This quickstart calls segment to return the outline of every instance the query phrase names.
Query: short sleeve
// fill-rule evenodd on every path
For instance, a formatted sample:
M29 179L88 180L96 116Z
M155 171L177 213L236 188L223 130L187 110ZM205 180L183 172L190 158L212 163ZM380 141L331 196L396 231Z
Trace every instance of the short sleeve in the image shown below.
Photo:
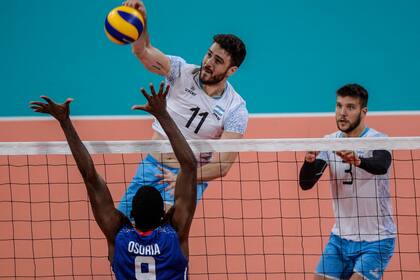
M173 85L177 78L178 79L180 77L181 73L181 68L183 64L186 64L186 61L180 57L176 56L167 56L170 60L170 70L169 74L166 78L170 85Z
M237 107L228 114L225 120L224 127L224 131L237 133L244 134L246 130L248 121L248 112L245 103L243 102Z

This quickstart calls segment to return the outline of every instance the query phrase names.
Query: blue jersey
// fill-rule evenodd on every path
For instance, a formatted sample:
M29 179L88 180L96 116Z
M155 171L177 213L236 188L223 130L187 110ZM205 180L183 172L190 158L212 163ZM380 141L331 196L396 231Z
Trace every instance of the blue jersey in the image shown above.
M145 236L141 236L134 227L130 225L124 226L118 233L115 240L115 248L112 268L118 280L134 279L149 280L183 280L187 279L187 272L188 262L181 250L178 235L170 225L166 224L157 228L149 235Z

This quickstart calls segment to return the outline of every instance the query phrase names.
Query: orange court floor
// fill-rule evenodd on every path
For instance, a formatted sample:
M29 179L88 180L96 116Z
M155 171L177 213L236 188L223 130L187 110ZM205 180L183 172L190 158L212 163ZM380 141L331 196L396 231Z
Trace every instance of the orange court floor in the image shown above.
M316 188L305 192L299 190L297 181L298 171L303 159L302 152L258 153L241 153L227 176L211 182L202 200L198 205L190 236L190 279L310 279L334 222L328 184L328 176L324 176ZM107 258L106 241L94 221L83 183L71 156L41 155L37 156L0 156L0 279L113 279ZM394 209L394 218L398 228L398 237L394 255L383 279L420 279L420 196L416 189L420 184L420 151L395 151L391 180L391 192ZM251 117L245 138L295 138L320 137L336 130L333 114L306 115L264 115ZM147 140L152 134L150 118L75 118L74 123L82 140L92 141L129 140ZM56 121L51 119L5 119L0 119L0 142L63 141L64 137ZM130 155L93 155L98 171L105 177L115 201L119 200L130 181L143 154ZM378 114L368 115L367 125L391 136L420 136L420 114Z

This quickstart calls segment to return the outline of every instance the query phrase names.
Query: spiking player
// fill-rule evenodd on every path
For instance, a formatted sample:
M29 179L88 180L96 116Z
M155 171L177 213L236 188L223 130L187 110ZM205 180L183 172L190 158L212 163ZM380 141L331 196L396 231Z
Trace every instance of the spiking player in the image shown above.
M104 179L97 173L91 157L79 137L69 117L69 105L71 98L62 104L57 104L46 96L41 97L48 102L31 102L31 107L36 112L49 114L59 121L85 184L94 215L96 221L107 239L109 259L117 279L122 280L130 279L165 280L187 279L187 271L189 251L188 242L189 232L196 206L196 175L197 165L195 157L187 142L166 110L166 96L168 92L169 86L164 90L163 82L157 94L151 85L151 97L142 88L142 92L149 103L143 106L133 106L133 109L147 111L156 117L169 139L175 154L180 164L180 171L177 177L174 206L165 215L163 199L160 194L155 188L148 186L143 186L134 196L131 215L136 223L134 227L126 216L115 208L111 195Z
M179 57L165 55L151 44L147 28L147 17L145 8L142 2L138 0L129 0L123 4L138 9L144 16L146 23L142 34L139 40L132 44L132 51L148 71L164 76L172 87L168 95L168 111L184 135L188 139L228 139L241 138L245 132L248 119L248 113L245 102L236 92L227 79L235 73L245 58L246 52L244 43L234 35L215 35L212 44L204 57L200 66L189 64ZM154 153L147 156L140 165L128 189L119 206L121 211L129 214L131 207L130 203L135 191L144 184L152 185L158 188L167 204L172 204L173 200L172 189L175 181L179 166L173 154L158 154ZM197 171L199 184L197 188L197 199L201 198L207 185L207 181L226 175L236 158L237 153L223 153L219 155L203 154L197 156L199 166ZM165 139L166 135L158 122L154 122L152 139Z
M311 189L322 175L327 166L329 166L331 178L331 186L335 221L329 241L325 248L316 270L315 279L380 279L393 254L396 232L396 227L393 221L389 189L389 169L392 160L390 152L385 150L366 151L310 152L306 154L304 163L300 171L299 183L303 190ZM386 135L366 126L365 119L367 112L368 92L361 86L357 84L348 84L339 89L336 94L336 120L339 131L326 136L328 138L359 137L382 137Z

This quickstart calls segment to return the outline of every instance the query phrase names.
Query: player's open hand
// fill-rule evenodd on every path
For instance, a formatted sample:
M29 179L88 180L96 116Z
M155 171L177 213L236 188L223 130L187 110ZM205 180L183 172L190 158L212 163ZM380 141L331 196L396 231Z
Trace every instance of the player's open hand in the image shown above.
M30 104L30 108L32 108L34 112L44 113L45 114L49 114L59 121L61 121L65 120L69 118L70 110L69 104L74 100L72 98L68 98L64 103L60 104L55 103L53 100L46 96L39 96L47 102L31 101Z
M156 174L156 177L161 178L160 182L159 180L159 184L167 184L167 186L165 188L165 192L168 191L170 191L170 196L173 197L174 195L174 190L176 183L177 178L177 174L174 173L167 169L162 167L158 167L161 171L161 173Z
M148 102L147 104L143 105L134 105L131 110L142 110L148 112L156 117L162 116L163 114L167 113L166 108L166 97L168 93L170 86L168 85L165 86L165 83L162 81L160 84L159 92L157 94L153 85L154 84L150 84L150 89L151 95L148 94L144 88L141 88L141 91L144 96Z
M357 154L353 151L337 151L336 153L341 159L342 157L343 162L348 163L353 165L358 166L360 165L361 161Z
M143 1L137 0L127 0L123 2L122 5L125 6L131 7L138 10L142 15L145 21L146 19L146 10Z

